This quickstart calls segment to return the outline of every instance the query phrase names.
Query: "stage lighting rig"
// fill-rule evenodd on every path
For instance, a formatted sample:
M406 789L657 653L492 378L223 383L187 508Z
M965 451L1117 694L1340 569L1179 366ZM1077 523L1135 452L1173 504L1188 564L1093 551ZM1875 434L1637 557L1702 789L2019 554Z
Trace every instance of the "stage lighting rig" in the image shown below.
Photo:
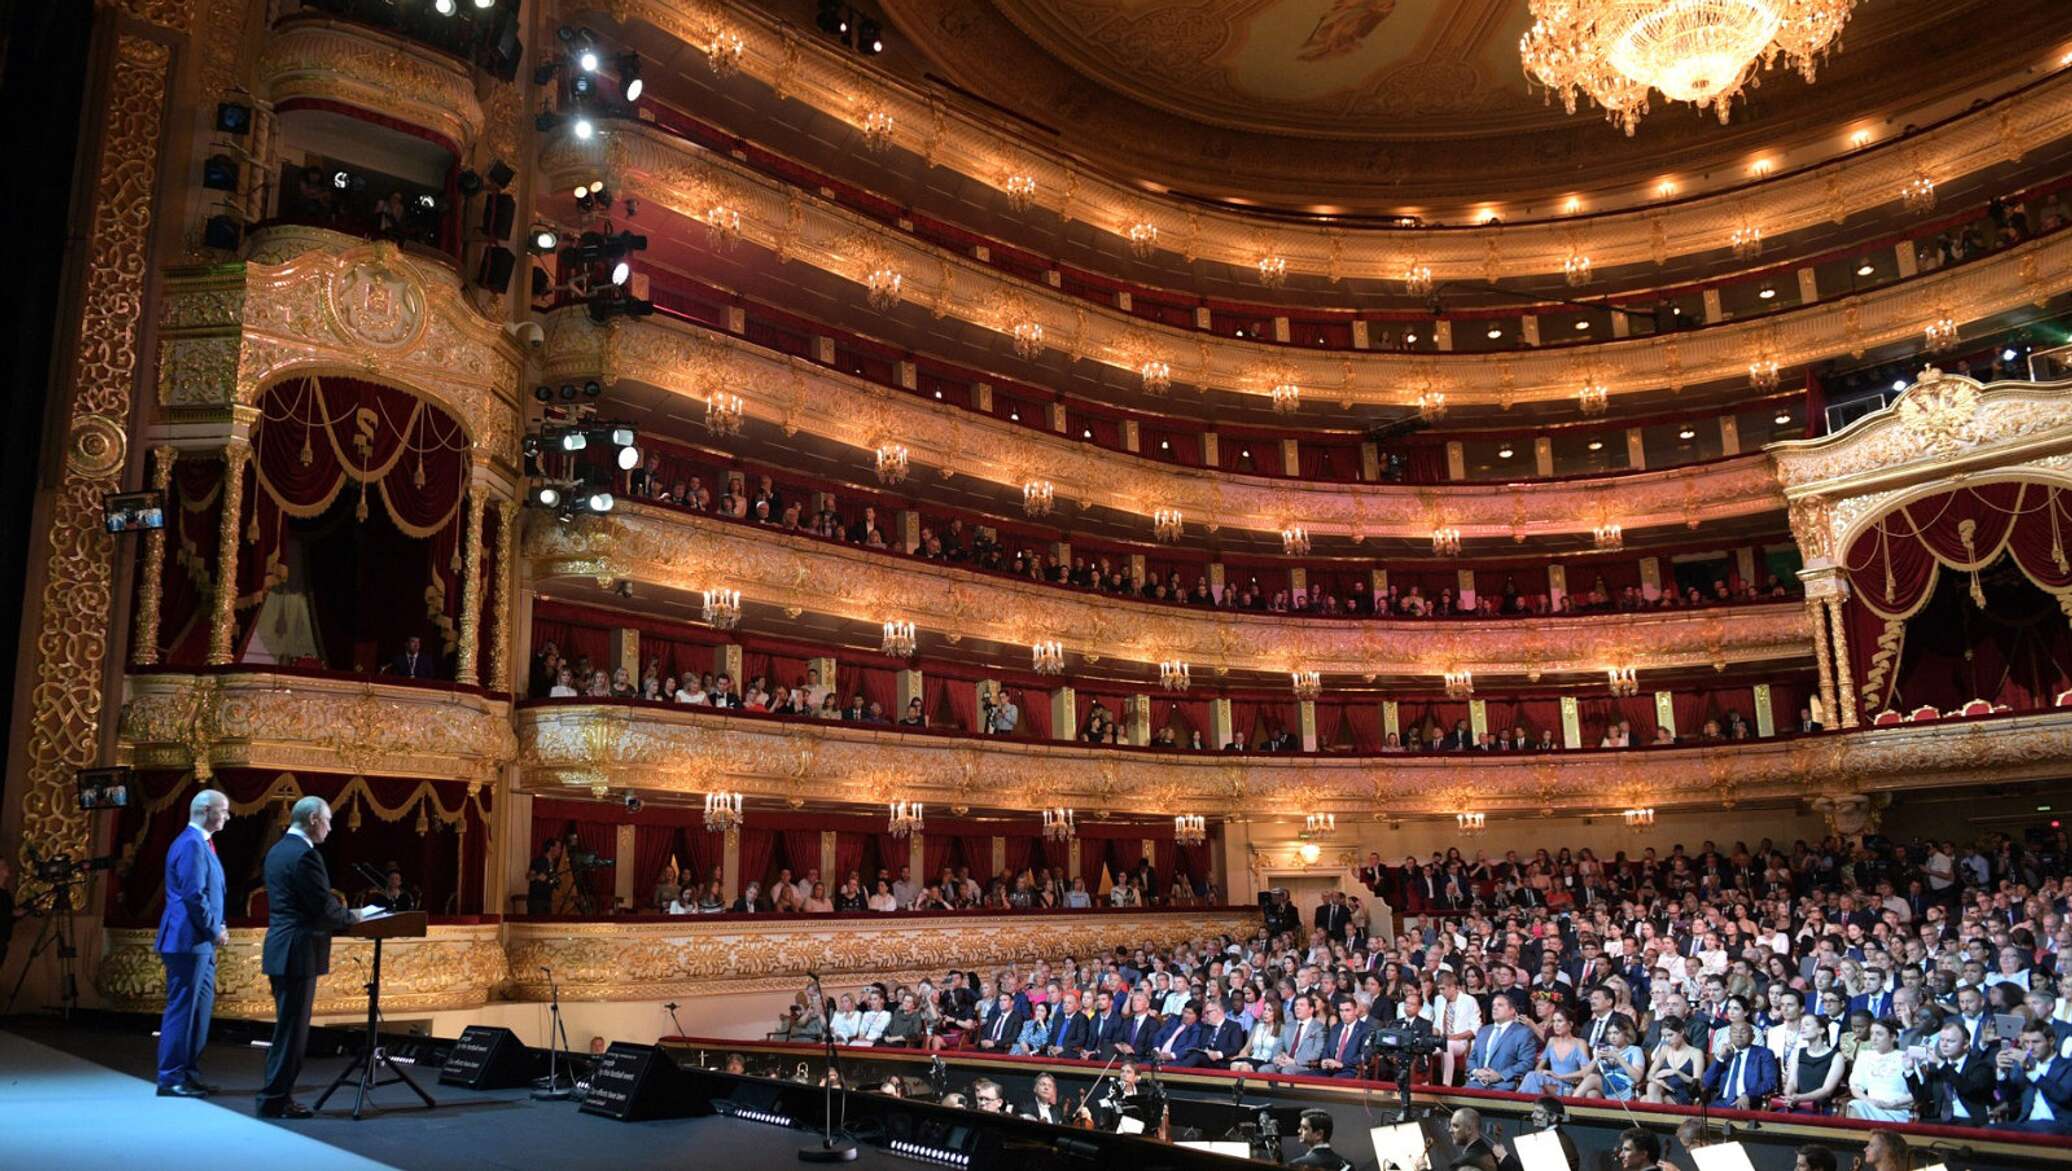
M884 50L882 28L878 20L853 6L833 0L820 0L817 8L816 27L827 36L840 42L860 55L875 56Z

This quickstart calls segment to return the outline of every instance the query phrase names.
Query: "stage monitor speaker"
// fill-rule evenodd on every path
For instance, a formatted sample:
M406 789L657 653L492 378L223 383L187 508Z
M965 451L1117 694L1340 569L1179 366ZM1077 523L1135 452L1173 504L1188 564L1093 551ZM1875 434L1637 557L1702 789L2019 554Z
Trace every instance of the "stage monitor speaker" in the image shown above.
M505 1089L526 1085L531 1081L536 1063L530 1051L509 1028L476 1025L467 1027L447 1055L438 1077L439 1084L458 1085L477 1090Z
M707 1096L694 1093L693 1079L660 1047L615 1041L591 1074L589 1088L579 1111L626 1121L700 1116L713 1112Z
M486 289L501 294L507 292L515 269L516 257L511 250L501 245L494 245L484 251L477 272L477 284Z

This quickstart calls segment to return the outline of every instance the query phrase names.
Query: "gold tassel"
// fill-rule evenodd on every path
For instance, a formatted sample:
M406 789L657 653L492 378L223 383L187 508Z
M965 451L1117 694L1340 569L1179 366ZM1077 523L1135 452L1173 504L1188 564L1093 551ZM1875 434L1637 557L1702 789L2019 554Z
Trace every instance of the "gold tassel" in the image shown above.
M313 451L311 439L312 427L306 427L304 440L299 455L301 464L306 467L310 466L313 462Z
M255 504L254 512L246 529L244 539L246 544L256 545L260 538L260 530L258 522L257 509Z
M1970 575L1970 587L1969 594L1975 605L1982 610L1986 608L1986 600L1982 590L1979 573L1975 570Z
M416 464L414 475L414 486L420 489L424 488L426 481L421 455Z
M362 479L359 486L359 495L355 510L356 520L363 523L369 518L369 512L367 498L367 486L366 481Z
M418 814L415 826L416 831L420 836L427 835L429 828L429 823L425 809L425 803L420 801L418 807Z
M359 797L356 793L352 798L347 820L347 828L351 831L356 831L360 829L362 824L362 809Z

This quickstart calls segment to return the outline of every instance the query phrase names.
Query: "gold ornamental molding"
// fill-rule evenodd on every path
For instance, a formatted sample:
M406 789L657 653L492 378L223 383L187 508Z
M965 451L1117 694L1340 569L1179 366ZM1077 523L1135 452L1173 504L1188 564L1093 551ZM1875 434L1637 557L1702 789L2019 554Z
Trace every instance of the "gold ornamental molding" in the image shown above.
M469 70L458 60L362 24L349 24L311 15L293 17L276 24L256 67L262 91L275 105L295 99L312 99L343 104L431 130L450 142L458 156L466 159L484 129L485 119Z
M1425 392L1442 392L1450 406L1497 406L1576 399L1585 385L1604 385L1612 394L1746 378L1758 358L1794 367L1899 340L1918 340L1925 324L1947 313L1964 323L2072 288L2072 232L2059 232L1972 262L1851 296L1685 333L1501 353L1420 354L1311 350L1172 328L1032 282L919 240L762 175L732 160L631 121L602 125L590 145L563 134L544 149L541 166L553 188L608 175L616 189L701 223L720 205L739 215L741 239L856 283L861 298L866 274L888 265L900 271L905 301L1006 336L1017 324L1038 323L1048 348L1135 374L1148 359L1168 363L1174 382L1266 398L1277 384L1293 380L1307 395L1349 408L1355 404L1415 407Z
M1030 479L1051 480L1058 498L1139 514L1147 525L1158 508L1179 508L1187 521L1213 533L1224 527L1273 533L1298 522L1316 536L1428 538L1434 528L1457 528L1465 539L1581 535L1612 519L1628 531L1771 514L1785 506L1765 456L1753 455L1684 468L1535 483L1404 486L1293 481L1181 466L1113 451L864 381L702 326L656 317L597 326L580 307L553 312L546 320L548 381L601 377L644 382L701 405L713 392L737 395L749 417L854 447L865 456L888 435L897 436L915 464L1000 484L1017 494Z
M525 361L500 326L471 307L453 268L402 252L391 242L370 243L322 229L287 227L255 233L251 258L239 263L168 270L160 300L158 401L173 421L220 422L240 408L257 408L264 389L285 379L308 375L342 375L395 386L433 401L454 416L469 433L476 465L488 464L515 478L518 463L519 381Z
M193 770L203 779L224 768L274 769L495 783L502 767L516 755L507 702L473 693L271 673L259 670L203 674L152 673L130 675L118 730L120 757L136 768Z
M739 38L738 70L785 99L794 99L854 127L874 110L891 116L891 144L996 189L1011 172L1034 178L1033 209L1123 236L1134 222L1157 227L1159 247L1185 259L1219 261L1244 271L1255 267L1266 240L1292 274L1400 282L1410 264L1430 265L1435 279L1484 281L1560 275L1572 249L1587 253L1600 270L1711 252L1727 247L1734 230L1752 221L1771 239L1897 202L1900 190L1921 169L1943 186L2022 156L2027 148L2063 137L2072 127L2072 77L2055 77L1922 134L1869 148L1834 162L1713 196L1589 218L1442 230L1384 230L1347 226L1311 226L1187 204L1088 170L1086 164L1033 142L1024 128L910 84L746 4L672 0L567 0L563 14L589 13L624 25L643 22L700 50Z
M2072 710L1968 721L1957 720L1703 747L1468 757L1459 754L1284 757L1105 749L1060 742L945 737L817 722L767 721L670 708L552 705L518 709L520 786L538 793L589 791L597 784L685 794L705 793L720 783L753 798L879 806L894 798L953 808L1070 806L1082 813L1169 816L1178 809L1234 820L1324 812L1351 818L1452 817L1464 807L1517 816L1599 812L1629 807L1717 809L1739 803L2057 778L2072 770Z
M507 980L508 966L498 923L463 925L432 925L424 938L388 940L383 953L381 1005L387 1012L423 1012L479 1008L490 1001ZM94 972L94 986L108 1007L118 1011L157 1012L163 1008L165 996L164 967L155 949L155 930L148 928L105 928L105 950ZM230 946L218 949L215 1010L219 1016L271 1020L275 1007L268 979L260 969L265 928L232 928ZM318 1015L362 1015L366 1012L365 974L372 962L373 942L342 937L333 943L330 973L318 979L314 1011Z
M511 980L510 1000L546 1001L550 991L537 972L552 968L562 995L584 1000L643 1000L717 993L792 991L812 971L834 986L859 986L873 979L939 978L942 972L1108 952L1116 946L1166 948L1224 934L1243 936L1256 927L1256 911L1145 914L1071 913L1053 915L901 917L883 922L785 920L708 922L688 916L661 923L508 923L505 928Z
M1143 665L1178 657L1195 667L1277 673L1308 669L1330 674L1436 675L1466 668L1480 677L1602 675L1607 666L1631 664L1647 669L1721 669L1731 664L1802 662L1812 654L1804 607L1796 601L1709 610L1448 622L1409 619L1348 621L1162 606L1075 592L697 516L628 501L608 515L573 524L529 524L522 551L535 584L573 576L605 583L622 580L692 592L710 588L736 588L749 601L876 624L893 612L927 630L1025 648L1036 641L1058 639L1070 650Z

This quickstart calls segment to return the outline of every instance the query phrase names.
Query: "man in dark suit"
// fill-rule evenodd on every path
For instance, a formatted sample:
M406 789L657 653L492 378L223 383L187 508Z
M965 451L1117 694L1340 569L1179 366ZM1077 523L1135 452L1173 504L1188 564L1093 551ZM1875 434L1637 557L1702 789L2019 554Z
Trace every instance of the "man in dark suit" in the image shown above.
M214 1090L199 1077L198 1060L208 1038L216 986L216 950L228 943L224 896L225 878L211 838L228 822L228 799L220 790L203 790L190 801L190 824L174 839L165 861L165 903L155 945L166 971L167 998L159 1040L157 1096L201 1097Z
M1084 1045L1090 1021L1090 1015L1082 1010L1079 993L1075 990L1066 990L1059 1009L1052 1017L1044 1051L1047 1056L1076 1057Z
M1930 1060L1905 1075L1920 1108L1920 1121L1958 1125L1982 1125L1987 1121L1992 1104L1996 1072L1992 1059L1970 1047L1968 1035L1962 1023L1951 1021L1938 1032Z
M1158 1029L1154 1049L1157 1061L1170 1065L1175 1064L1192 1049L1201 1045L1200 1003L1190 1000L1178 1014L1167 1015Z
M414 635L406 638L403 651L396 656L390 667L391 674L407 678L430 679L435 677L435 670L431 657L423 651L420 638Z
M262 953L262 971L269 977L276 1005L276 1021L267 1060L266 1081L257 1094L257 1114L274 1118L308 1118L314 1112L292 1099L306 1047L317 977L329 972L331 934L349 927L359 918L332 895L328 870L317 848L329 834L332 810L322 797L304 796L292 807L290 828L267 854L264 869L270 917Z
M1347 925L1350 921L1350 909L1346 902L1343 892L1331 892L1316 909L1313 915L1314 926L1332 939L1342 939Z
M1706 1099L1714 1108L1756 1109L1780 1089L1780 1068L1774 1053L1766 1047L1755 1044L1753 1026L1745 1019L1731 1026L1729 1051L1707 1069L1703 1081Z
M982 1025L977 1040L978 1048L994 1053L1006 1053L1017 1041L1026 1018L1017 1007L1013 993L1004 992L999 995L996 1009Z
M1995 1129L2008 1129L2055 1135L2072 1135L2072 1058L2058 1056L2055 1034L2048 1022L2038 1021L2027 1024L2020 1034L2019 1047L2002 1049L1995 1059L2000 1071L2001 1098L2011 1104L2007 1120L1995 1125Z
M1325 1169L1325 1171L1349 1171L1353 1165L1344 1157L1333 1150L1330 1145L1333 1129L1333 1118L1327 1111L1320 1109L1307 1109L1300 1115L1297 1139L1309 1148L1304 1154L1290 1161L1287 1166Z
M1228 1069L1231 1058L1245 1045L1245 1031L1238 1023L1227 1016L1220 998L1210 998L1205 1004L1194 1047L1190 1051L1178 1053L1173 1064L1178 1067Z
M1115 1053L1110 1047L1121 1019L1110 992L1103 990L1095 993L1095 1010L1088 1022L1079 1050L1069 1054L1083 1060L1104 1060Z
M1324 1052L1318 1066L1324 1076L1349 1079L1359 1077L1359 1066L1365 1041L1374 1026L1360 1011L1356 1002L1350 997L1342 997L1336 1001L1337 1022L1326 1031Z

